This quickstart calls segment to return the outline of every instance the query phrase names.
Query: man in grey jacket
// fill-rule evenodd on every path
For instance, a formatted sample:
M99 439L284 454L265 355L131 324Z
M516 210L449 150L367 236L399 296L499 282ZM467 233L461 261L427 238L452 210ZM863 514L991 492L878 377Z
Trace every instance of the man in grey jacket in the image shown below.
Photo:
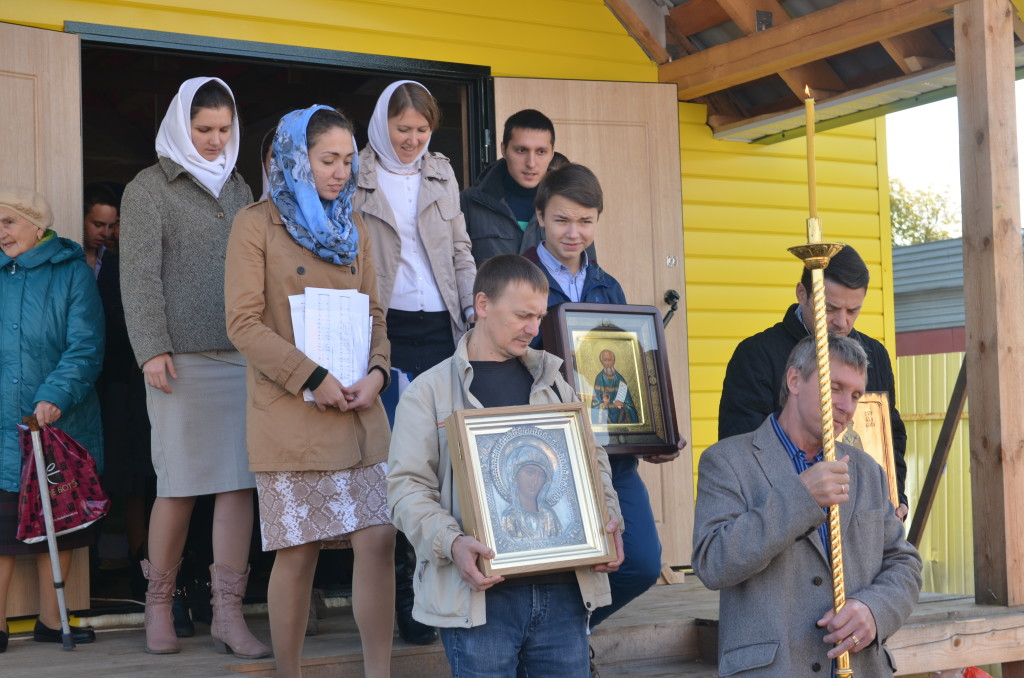
M782 411L769 416L756 431L723 440L705 451L700 460L692 566L707 588L720 589L719 666L720 676L829 676L833 660L842 652L848 650L855 676L891 676L896 667L884 644L911 612L921 586L921 558L904 537L903 528L890 503L885 473L872 458L854 447L836 442L837 462L822 462L822 437L814 340L807 336L790 353L782 386ZM866 384L867 356L857 340L830 334L830 346L834 433L842 432L851 418ZM847 603L838 614L833 614L827 508L831 505L839 505Z
M407 536L417 552L413 617L422 623L439 627L453 676L507 675L511 667L520 666L528 675L578 677L590 675L586 632L588 617L595 608L611 602L607 573L616 570L622 561L619 506L612 484L607 454L594 442L609 522L604 528L615 536L617 551L614 562L573 571L505 579L500 576L484 577L477 564L479 558L494 558L494 551L463 531L444 422L451 413L460 409L567 402L577 400L572 389L559 374L560 359L529 347L547 310L548 282L539 268L518 255L502 255L489 260L477 273L474 291L475 328L461 339L454 356L420 375L406 390L398 405L388 464L388 500L395 526Z

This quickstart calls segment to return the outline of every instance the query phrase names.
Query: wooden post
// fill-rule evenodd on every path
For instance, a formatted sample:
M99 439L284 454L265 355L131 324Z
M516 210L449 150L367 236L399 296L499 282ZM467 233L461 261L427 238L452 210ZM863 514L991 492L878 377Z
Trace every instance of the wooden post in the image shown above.
M1013 8L1008 0L967 0L955 6L955 43L959 120L963 216L964 288L967 334L967 388L971 414L970 432L975 571L975 594L977 603L1015 606L1024 604L1024 467L1024 416L1020 413L1024 394L1024 328L1021 321L1024 304L1014 89L1013 34ZM1024 672L1012 671L1012 676L1024 676Z

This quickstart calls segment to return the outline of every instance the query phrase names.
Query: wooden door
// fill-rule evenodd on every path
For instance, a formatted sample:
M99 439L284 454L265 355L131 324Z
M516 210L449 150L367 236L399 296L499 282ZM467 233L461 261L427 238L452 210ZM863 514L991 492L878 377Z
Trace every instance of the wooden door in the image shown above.
M54 229L61 235L81 242L83 220L80 62L78 37L68 34L0 23L0 122L0 147L3 157L0 167L0 185L32 188L47 197L55 216ZM18 557L8 602L7 617L37 614L38 600L35 558ZM70 576L65 576L68 605L71 609L89 608L89 569L87 549L79 549L75 554Z
M680 292L679 310L665 331L680 434L691 440L684 271L678 109L675 86L666 84L495 78L495 102L496 136L500 142L504 120L519 109L536 108L552 118L556 132L555 150L592 169L602 183L605 206L596 231L597 261L620 281L630 303L656 306L665 314L664 294L670 289ZM675 462L659 466L641 463L641 472L649 490L664 549L663 560L670 565L689 565L693 524L693 482L692 459L688 448Z
M0 164L0 184L32 188L46 197L55 214L54 231L81 243L83 216L80 57L78 36L9 24L0 24L0 121L0 145L5 160Z

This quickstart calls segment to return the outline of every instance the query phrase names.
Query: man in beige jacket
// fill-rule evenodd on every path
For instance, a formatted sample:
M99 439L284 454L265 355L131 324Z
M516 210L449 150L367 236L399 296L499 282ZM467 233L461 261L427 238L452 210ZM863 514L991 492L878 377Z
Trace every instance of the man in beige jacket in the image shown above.
M461 409L575 401L577 397L559 373L561 360L545 352L528 348L547 309L548 282L541 270L519 255L501 255L486 262L479 270L473 290L477 326L460 340L454 356L414 379L399 403L389 456L388 499L395 525L406 534L417 552L414 619L439 628L454 677L505 674L519 665L530 675L556 675L572 678L589 676L587 625L590 612L611 602L607 573L617 569L622 560L619 508L604 450L595 444L604 496L611 520L605 528L616 536L616 556L614 562L569 572L515 578L485 577L477 566L478 557L493 558L494 552L462 530L444 422L451 413Z

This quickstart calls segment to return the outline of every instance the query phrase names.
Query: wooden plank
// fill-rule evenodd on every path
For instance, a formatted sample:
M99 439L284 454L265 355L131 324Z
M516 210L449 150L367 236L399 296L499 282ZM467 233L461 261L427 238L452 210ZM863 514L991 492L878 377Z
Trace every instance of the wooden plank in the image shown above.
M627 0L605 0L605 4L616 17L627 31L637 42L649 57L656 63L660 65L670 61L670 56L664 46L654 36L646 24L631 6Z
M886 644L895 657L899 675L917 674L966 666L1015 661L1024 659L1024 615L986 616L975 608L973 617L964 617L956 612L949 612L946 619L938 618L919 624L916 613ZM969 614L969 608L963 612Z
M801 100L805 97L804 87L808 86L817 93L846 91L849 87L825 61L817 61L780 72L780 76L794 94ZM756 11L763 11L772 13L772 26L778 26L791 20L788 13L777 0L718 0L721 6L736 25L747 35L757 32L756 19Z
M1024 373L1024 357L1019 350L1024 341L1024 330L1018 318L1024 304L1015 110L1012 8L1003 0L968 0L956 6L954 15L963 213L964 291L966 317L967 390L971 406L971 469L975 565L975 597L979 604L1020 605L1024 602L1024 500L1024 418L1018 413L1024 391L1019 375Z
M934 60L943 61L953 61L952 51L948 49L938 40L930 29L925 28L900 35L892 36L881 41L881 45L905 74L915 72L929 66Z
M732 42L710 48L659 67L659 79L663 82L676 82L679 87L679 99L685 101L828 57L890 37L947 20L948 16L942 13L954 5L954 0L847 0L840 3Z
M907 538L916 548L920 547L923 531L931 511L946 464L956 431L960 421L966 401L966 358L960 368L950 401L922 489L921 495L914 509L914 518Z
M717 26L730 20L728 15L717 0L689 0L691 1L673 8L669 12L669 17L675 24L683 35L690 36L713 27Z

